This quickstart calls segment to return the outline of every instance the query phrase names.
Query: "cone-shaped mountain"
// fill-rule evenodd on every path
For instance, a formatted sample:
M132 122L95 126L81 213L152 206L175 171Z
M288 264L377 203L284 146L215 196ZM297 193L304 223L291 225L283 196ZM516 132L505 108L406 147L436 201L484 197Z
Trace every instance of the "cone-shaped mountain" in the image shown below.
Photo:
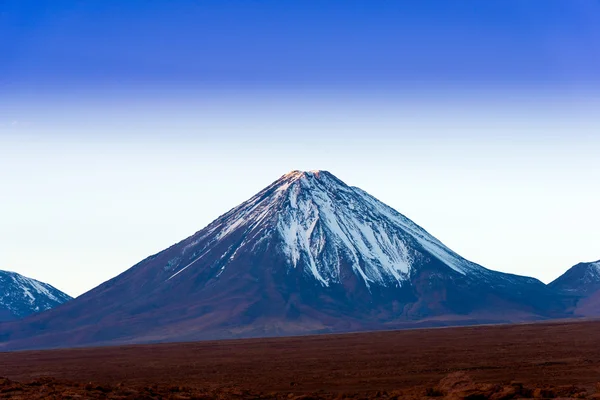
M520 321L562 316L562 305L548 288L536 279L492 271L461 257L415 223L362 190L347 185L327 171L292 171L190 237L142 261L125 272L60 308L28 319L21 323L0 325L0 336L3 348L22 348L280 335L438 325Z

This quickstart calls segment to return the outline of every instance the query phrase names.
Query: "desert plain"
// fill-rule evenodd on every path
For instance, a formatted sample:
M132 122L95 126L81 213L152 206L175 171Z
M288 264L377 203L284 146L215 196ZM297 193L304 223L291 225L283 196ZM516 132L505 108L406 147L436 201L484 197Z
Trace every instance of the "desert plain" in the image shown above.
M13 352L0 353L0 398L21 399L269 399L359 399L444 398L487 399L534 398L600 398L600 321L571 321L523 324L426 329L272 338L193 342Z

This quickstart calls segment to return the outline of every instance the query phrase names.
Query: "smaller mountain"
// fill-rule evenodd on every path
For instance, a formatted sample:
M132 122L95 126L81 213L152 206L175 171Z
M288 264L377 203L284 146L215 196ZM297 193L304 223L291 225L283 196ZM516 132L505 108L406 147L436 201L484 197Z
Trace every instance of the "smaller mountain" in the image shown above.
M563 294L572 297L575 304L573 310L573 314L577 316L592 317L600 316L600 260L595 262L587 262L580 263L572 267L554 281L549 284L549 287Z
M600 290L600 260L595 262L582 262L572 267L559 277L548 285L556 290L566 293L578 295L588 295Z
M50 285L31 278L26 277L14 272L4 271L0 270L0 321L8 321L22 318L28 315L48 310L66 302L73 298Z

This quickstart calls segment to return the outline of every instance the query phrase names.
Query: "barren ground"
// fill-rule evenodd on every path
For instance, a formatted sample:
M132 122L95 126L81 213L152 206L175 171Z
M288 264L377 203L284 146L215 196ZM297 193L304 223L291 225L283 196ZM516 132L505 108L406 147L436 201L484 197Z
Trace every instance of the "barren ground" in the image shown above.
M444 396L456 398L583 397L594 397L600 377L600 321L580 321L519 325L489 326L262 339L128 346L97 348L0 353L0 377L0 398L120 398L124 399L255 398L331 398L412 398Z

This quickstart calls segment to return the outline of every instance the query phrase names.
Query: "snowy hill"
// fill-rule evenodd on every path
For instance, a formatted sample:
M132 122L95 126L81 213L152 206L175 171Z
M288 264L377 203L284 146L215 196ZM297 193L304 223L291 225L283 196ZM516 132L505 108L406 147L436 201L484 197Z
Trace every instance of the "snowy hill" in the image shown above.
M35 313L48 310L67 301L71 300L71 297L49 285L13 272L4 271L0 271L0 321L6 321L21 318L29 315Z

